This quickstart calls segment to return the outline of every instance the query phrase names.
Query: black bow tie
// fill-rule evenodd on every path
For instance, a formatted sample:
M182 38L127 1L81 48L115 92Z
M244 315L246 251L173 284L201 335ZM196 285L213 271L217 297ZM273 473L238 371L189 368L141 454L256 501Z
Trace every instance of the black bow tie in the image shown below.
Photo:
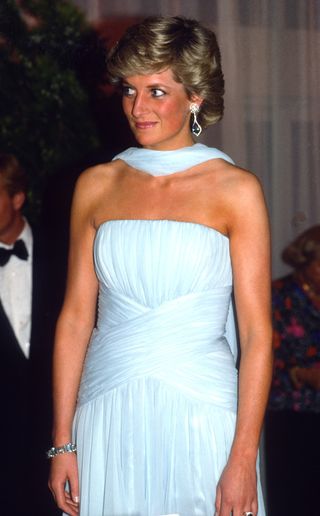
M28 256L28 252L26 248L25 244L23 240L19 239L15 243L13 247L14 248L8 249L1 247L0 248L0 266L2 266L6 265L12 255L14 255L23 260L27 260Z

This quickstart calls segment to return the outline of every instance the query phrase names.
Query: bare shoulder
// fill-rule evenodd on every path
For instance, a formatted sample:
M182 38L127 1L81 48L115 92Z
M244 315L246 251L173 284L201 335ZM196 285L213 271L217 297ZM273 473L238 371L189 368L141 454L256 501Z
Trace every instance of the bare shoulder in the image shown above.
M223 162L217 166L216 173L216 179L218 191L223 198L225 203L235 210L240 209L244 206L248 207L253 202L264 202L264 198L262 186L260 181L255 174L247 170L225 162Z
M215 174L218 187L221 188L221 193L231 198L238 198L239 194L243 198L242 196L261 195L262 189L260 181L254 173L242 168L226 162L223 160L216 160L220 162L215 165Z
M107 162L109 163L100 164L89 168L82 172L77 181L76 186L76 191L80 196L82 192L86 197L90 197L90 194L94 195L94 194L98 195L100 191L112 186L113 183L117 178L119 176L120 168L117 162Z
M117 165L112 162L108 163L100 164L89 168L82 172L76 183L73 197L72 210L73 218L84 223L88 223L92 226L96 226L97 215L103 203L103 200L107 202L108 198L112 198L112 193L116 179L119 174Z
M267 220L267 214L264 196L262 186L256 175L249 171L226 162L223 160L217 160L212 170L213 174L213 179L212 190L215 197L217 209L224 221L225 229L230 236L236 227L241 228L244 224L248 226L249 221Z

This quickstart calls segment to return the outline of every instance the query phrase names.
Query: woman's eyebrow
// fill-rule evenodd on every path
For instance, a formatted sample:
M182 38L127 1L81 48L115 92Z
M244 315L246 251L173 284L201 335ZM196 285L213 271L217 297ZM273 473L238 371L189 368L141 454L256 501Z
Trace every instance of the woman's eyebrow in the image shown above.
M165 88L170 89L170 86L166 84L162 83L154 83L146 85L146 88L150 89L161 88ZM122 85L125 86L129 86L135 89L136 87L128 81L124 80L123 79Z
M167 87L165 88L169 87L168 85L161 83L156 83L149 85L146 87L153 88L162 88Z

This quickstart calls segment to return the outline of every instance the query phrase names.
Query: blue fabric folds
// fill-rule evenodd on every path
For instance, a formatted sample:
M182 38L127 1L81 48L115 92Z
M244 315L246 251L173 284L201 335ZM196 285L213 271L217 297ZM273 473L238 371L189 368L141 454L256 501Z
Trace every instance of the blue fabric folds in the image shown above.
M80 516L159 516L175 514L182 516L210 516L214 514L215 488L228 458L234 435L237 405L236 341L232 309L232 273L228 238L214 229L195 223L170 220L114 220L105 222L98 228L94 246L95 267L99 282L98 321L90 342L84 366L74 424L74 437L77 443L80 480ZM149 150L130 150L116 157L143 171L141 153L150 162ZM196 144L194 149L202 161L213 153ZM259 516L264 516L263 501L259 484ZM152 163L152 173L159 174L157 157ZM171 156L171 165L166 164L168 173L174 173ZM193 147L187 149L188 164L192 153Z

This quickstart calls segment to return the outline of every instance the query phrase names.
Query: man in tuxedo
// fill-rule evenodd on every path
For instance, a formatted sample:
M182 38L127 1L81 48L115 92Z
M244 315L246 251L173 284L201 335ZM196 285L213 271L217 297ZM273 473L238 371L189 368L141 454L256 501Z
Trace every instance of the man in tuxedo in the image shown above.
M25 172L15 157L8 154L0 154L0 389L1 411L0 434L1 450L0 507L1 513L19 516L46 516L56 514L56 510L47 489L47 465L44 451L50 446L51 406L50 386L52 341L59 302L54 298L54 291L50 286L50 282L53 277L50 273L50 260L45 253L45 241L29 224L22 211L26 199L27 179Z

